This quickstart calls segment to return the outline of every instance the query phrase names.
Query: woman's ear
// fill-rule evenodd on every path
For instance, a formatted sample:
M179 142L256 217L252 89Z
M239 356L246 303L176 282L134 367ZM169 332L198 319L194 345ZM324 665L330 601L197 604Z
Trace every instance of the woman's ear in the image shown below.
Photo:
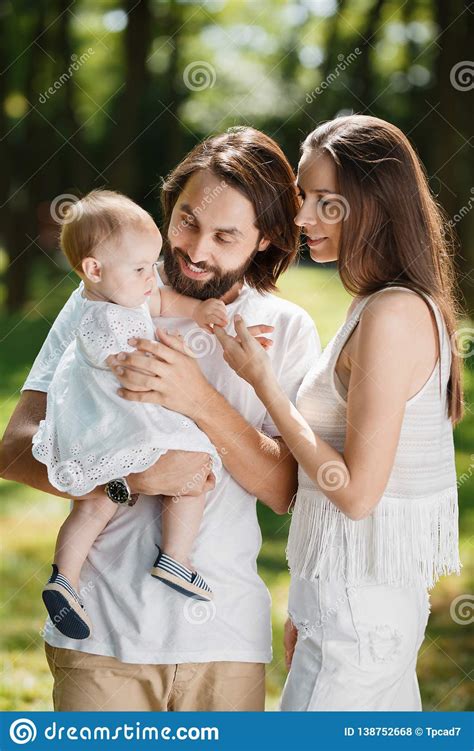
M259 242L257 249L257 252L263 251L267 249L270 244L270 240L265 238L262 238Z
M100 282L102 277L102 271L101 264L99 260L93 257L87 257L82 260L81 266L84 274L88 280L94 283Z

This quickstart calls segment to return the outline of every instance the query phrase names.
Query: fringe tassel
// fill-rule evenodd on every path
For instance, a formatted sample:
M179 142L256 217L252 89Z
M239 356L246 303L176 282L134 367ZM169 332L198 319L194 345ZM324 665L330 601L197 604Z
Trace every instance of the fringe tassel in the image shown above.
M458 537L458 508L456 487L427 498L408 500L383 497L369 517L359 521L352 521L336 508L322 492L300 488L295 502L287 549L287 558L292 576L310 580L318 578L326 580L343 578L349 584L371 583L407 586L421 582L431 589L440 576L460 572Z

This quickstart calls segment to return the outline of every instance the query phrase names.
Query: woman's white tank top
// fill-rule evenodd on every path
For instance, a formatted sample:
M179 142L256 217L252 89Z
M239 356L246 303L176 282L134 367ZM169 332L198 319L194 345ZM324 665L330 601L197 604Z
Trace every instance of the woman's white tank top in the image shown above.
M343 514L299 467L299 486L293 510L287 552L291 575L307 579L343 579L349 584L369 582L403 586L421 582L431 588L441 575L459 571L457 485L456 480L452 424L447 412L447 384L450 376L451 360L450 339L441 313L430 297L423 296L434 312L438 329L440 356L430 377L418 393L407 402L394 464L382 498L369 516L359 521L353 521ZM297 407L316 434L343 454L345 444L347 403L336 382L335 366L341 351L357 324L372 294L361 299L305 378L298 393ZM335 489L344 482L339 465L330 462L323 469L321 486ZM381 294L390 289L404 290L408 294L418 294L404 287L390 286L373 294Z

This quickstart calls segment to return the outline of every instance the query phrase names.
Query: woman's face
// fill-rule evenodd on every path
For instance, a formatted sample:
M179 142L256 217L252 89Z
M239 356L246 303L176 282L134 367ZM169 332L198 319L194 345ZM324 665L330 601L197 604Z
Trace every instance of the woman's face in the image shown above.
M320 263L335 261L338 257L342 223L349 213L349 207L346 200L338 194L337 189L336 168L333 159L326 153L308 149L303 155L298 166L297 185L300 192L301 202L301 207L294 220L297 225L302 228L313 261Z

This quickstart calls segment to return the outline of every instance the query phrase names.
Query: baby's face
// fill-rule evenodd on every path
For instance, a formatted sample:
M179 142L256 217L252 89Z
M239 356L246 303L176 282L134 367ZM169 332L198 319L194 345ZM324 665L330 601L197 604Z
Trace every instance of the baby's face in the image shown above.
M102 265L101 289L106 296L117 304L127 307L138 307L150 296L155 286L155 272L154 267L160 255L162 244L162 238L157 226L144 229L133 229L125 230L109 252L105 252L100 258Z

